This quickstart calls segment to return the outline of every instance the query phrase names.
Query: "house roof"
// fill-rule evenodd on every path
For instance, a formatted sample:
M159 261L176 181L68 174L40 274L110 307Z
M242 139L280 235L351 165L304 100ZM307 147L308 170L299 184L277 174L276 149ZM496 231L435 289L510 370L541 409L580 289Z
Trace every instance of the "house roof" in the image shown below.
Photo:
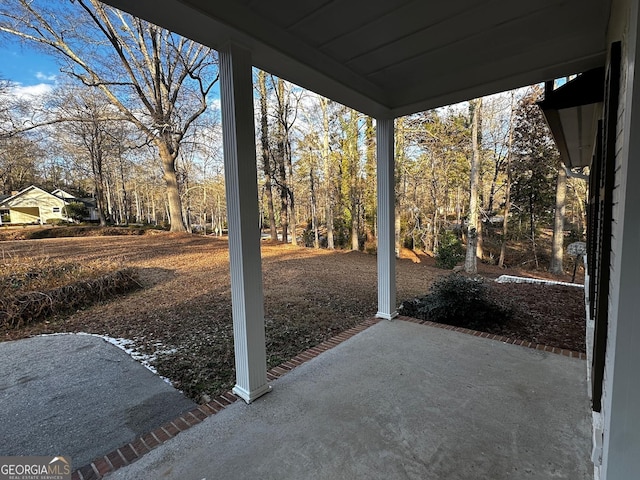
M458 0L443 2L416 0L278 0L268 1L246 0L105 0L110 4L214 48L219 48L230 41L251 49L253 65L375 117L399 116L592 69L604 65L606 31L612 0L543 0L532 2L505 0Z
M23 196L28 193L33 191L42 194L54 197L58 200L65 202L65 200L50 193L36 186L32 185L20 191L17 194L10 196L2 201L0 204L0 206L5 206L8 208L13 201L18 198Z
M602 112L602 104L604 97L604 83L605 75L604 68L596 68L580 75L556 89L545 87L545 99L537 103L542 109L553 135L564 163L568 168L590 166L594 150L598 120Z
M50 193L32 184L31 186L27 187L16 194L12 196L8 196L0 197L0 207L4 206L8 208L10 204L16 199L30 192L38 192L41 194L54 197L65 204L75 202L82 203L89 207L95 208L95 200L91 198L78 198L61 189L57 189Z
M50 193L60 198L67 199L76 199L76 196L69 193L59 188Z

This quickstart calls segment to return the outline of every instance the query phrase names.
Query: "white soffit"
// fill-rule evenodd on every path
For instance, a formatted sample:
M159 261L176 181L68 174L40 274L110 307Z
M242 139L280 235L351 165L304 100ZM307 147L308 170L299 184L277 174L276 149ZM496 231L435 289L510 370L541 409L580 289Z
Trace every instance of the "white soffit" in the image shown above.
M538 0L534 2L507 0L460 0L447 2L418 0L179 0L106 0L110 4L214 48L219 48L227 42L235 42L252 50L253 65L375 117L399 116L588 70L605 64L606 34L611 0Z
M594 152L598 118L601 114L602 110L602 104L598 103L575 107L558 111L563 128L569 160L567 166L568 168L590 166Z

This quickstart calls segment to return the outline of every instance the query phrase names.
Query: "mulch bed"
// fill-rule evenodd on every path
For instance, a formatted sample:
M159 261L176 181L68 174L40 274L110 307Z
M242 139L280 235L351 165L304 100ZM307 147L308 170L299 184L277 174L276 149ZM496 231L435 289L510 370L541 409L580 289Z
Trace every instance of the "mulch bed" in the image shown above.
M483 283L486 289L486 295L480 299L470 298L465 290L447 289L445 296L440 298L447 302L446 306L432 312L433 302L420 297L404 302L400 308L402 315L488 333L552 347L585 353L585 329L584 292L581 288L549 284L519 283L498 283L484 278ZM430 290L430 297L437 294ZM464 279L460 275L453 279Z
M520 283L492 283L489 289L489 297L495 302L513 310L515 315L503 325L488 325L480 330L490 333L525 340L533 343L557 347L584 353L586 348L585 339L586 326L585 322L584 289L566 286Z

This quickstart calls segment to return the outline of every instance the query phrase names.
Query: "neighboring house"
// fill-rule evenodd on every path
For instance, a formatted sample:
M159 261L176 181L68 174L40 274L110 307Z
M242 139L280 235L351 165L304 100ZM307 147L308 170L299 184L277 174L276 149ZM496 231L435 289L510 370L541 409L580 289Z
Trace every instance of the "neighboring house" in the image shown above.
M81 197L83 198L77 197L61 189L57 189L52 192L52 194L58 197L63 199L69 203L83 203L89 212L89 216L84 220L93 221L98 221L99 219L96 200L93 198Z
M6 222L4 220L8 221L9 213L9 209L3 205L3 203L6 199L10 198L11 195L0 195L0 225L1 225Z
M86 199L79 199L68 193L58 189L51 193L32 185L9 197L0 202L0 212L8 211L9 218L9 222L13 224L45 224L51 220L67 220L63 213L64 207L71 203L80 202L86 205L90 213L86 220L97 220L97 211L94 203Z

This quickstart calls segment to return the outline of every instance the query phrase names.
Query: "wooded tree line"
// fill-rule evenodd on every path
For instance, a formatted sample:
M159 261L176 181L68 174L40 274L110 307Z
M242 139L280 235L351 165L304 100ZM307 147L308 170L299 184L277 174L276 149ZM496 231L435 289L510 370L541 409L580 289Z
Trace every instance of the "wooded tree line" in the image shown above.
M214 90L217 79L217 57L213 51L92 0L77 0L70 4L22 0L0 0L0 35L39 46L59 58L62 75L50 96L16 98L9 82L0 83L0 188L6 195L34 183L50 190L58 187L96 198L102 224L165 223L174 231L199 229L221 233L226 223L219 120ZM586 182L567 177L536 101L542 95L539 86L396 119L396 216L397 246L436 252L447 231L475 243L478 257L504 264L504 243L511 239L529 242L534 262L539 263L538 238L542 229L554 227L554 213L562 210L573 239L582 238ZM264 72L254 72L261 226L269 237L320 248L347 248L374 251L377 231L376 202L375 120ZM467 255L467 262L474 263L476 255Z

